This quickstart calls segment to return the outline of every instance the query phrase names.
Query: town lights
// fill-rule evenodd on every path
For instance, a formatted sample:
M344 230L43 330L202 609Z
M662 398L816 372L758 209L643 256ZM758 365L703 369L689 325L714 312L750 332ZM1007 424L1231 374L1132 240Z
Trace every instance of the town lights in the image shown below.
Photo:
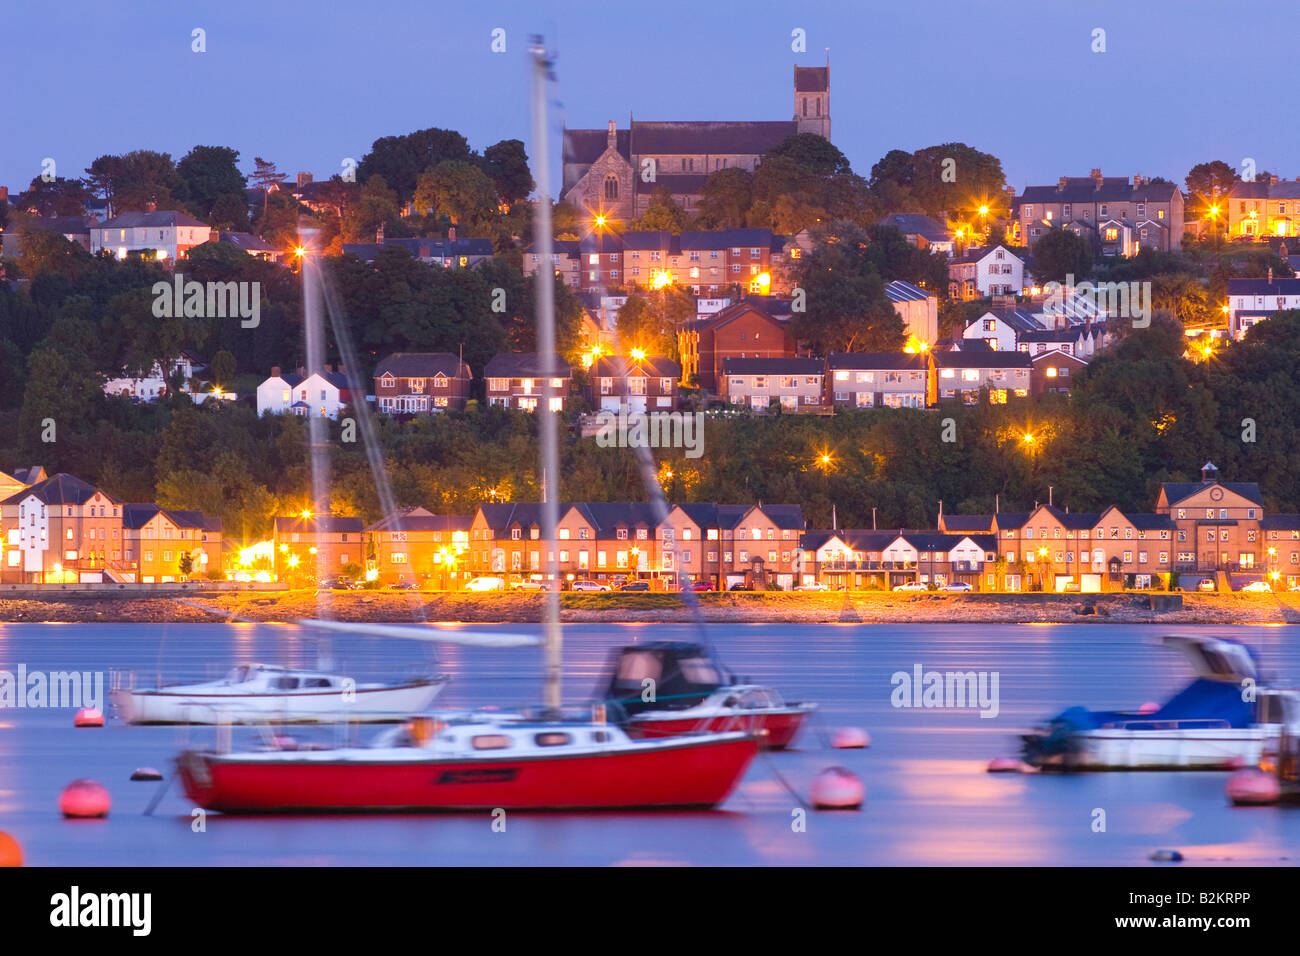
M293 253L296 258L303 258L306 254L306 249L300 245L295 247Z
M1034 434L1030 433L1025 433L1023 437L1024 443L1029 444L1033 444L1035 440Z
M634 348L630 350L630 356L639 361L644 360L646 356L644 349Z
M606 223L606 216L599 214L595 216L593 221L595 226L598 228L603 227Z
M982 205L979 209L979 214L982 216L986 216L989 211L989 207L986 205Z
M673 279L670 273L666 271L659 271L653 275L652 286L655 289L661 289L672 284Z
M304 509L300 514L301 518L308 519L312 517L312 511Z

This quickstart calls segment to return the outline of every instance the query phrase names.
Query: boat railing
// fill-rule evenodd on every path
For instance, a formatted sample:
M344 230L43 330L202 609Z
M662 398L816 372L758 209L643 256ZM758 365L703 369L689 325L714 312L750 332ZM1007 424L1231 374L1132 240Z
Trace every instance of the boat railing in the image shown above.
M1157 720L1126 720L1109 722L1103 725L1102 729L1112 729L1136 731L1176 730L1232 729L1229 721L1220 719L1187 718L1189 719Z

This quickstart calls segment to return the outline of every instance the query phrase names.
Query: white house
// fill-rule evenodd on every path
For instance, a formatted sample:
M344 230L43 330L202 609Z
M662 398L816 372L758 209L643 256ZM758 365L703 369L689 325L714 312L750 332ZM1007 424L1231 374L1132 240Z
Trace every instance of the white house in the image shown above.
M1274 279L1270 273L1267 278L1229 279L1228 284L1229 331L1234 339L1241 339L1251 326L1279 311L1300 308L1300 278Z
M974 281L980 297L995 295L1020 295L1024 289L1024 261L1001 245L968 249L964 254L951 259L949 277L953 277L954 267L974 265Z
M963 340L986 342L991 350L998 351L1015 351L1020 335L1043 330L1043 326L1036 320L1032 314L1024 310L1005 310L1000 312L989 311L970 323L963 333Z
M103 387L104 394L111 396L126 396L141 401L155 401L167 392L167 379L178 374L183 378L179 391L190 392L189 381L200 371L206 368L205 364L193 353L183 352L180 357L172 361L170 376L164 376L160 362L155 362L152 368L145 376L139 377L121 376L107 380Z
M295 414L301 416L317 415L336 420L341 409L352 402L352 395L345 375L326 365L326 370L304 377L281 375L279 367L273 367L271 376L258 386L257 395L258 414Z
M97 255L106 250L121 260L131 254L153 250L160 261L175 261L185 255L190 248L208 241L212 236L212 229L206 224L182 212L174 211L152 211L148 212L127 212L90 228L91 254Z

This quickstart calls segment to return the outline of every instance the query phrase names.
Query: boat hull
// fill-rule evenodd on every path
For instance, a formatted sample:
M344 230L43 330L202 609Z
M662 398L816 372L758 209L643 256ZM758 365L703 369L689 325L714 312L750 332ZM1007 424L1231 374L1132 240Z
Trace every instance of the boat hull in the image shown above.
M205 724L378 722L396 722L428 708L446 684L445 678L379 688L360 688L347 692L336 690L317 692L307 691L277 694L243 694L199 693L182 690L113 691L110 695L116 714L130 724Z
M416 751L393 760L374 756L364 750L266 755L221 755L187 752L178 759L178 771L186 796L205 809L230 813L461 811L490 810L585 810L707 808L726 800L757 752L757 737L730 733L722 736L629 744L605 750L562 756L437 757Z
M659 739L703 731L717 733L740 730L759 735L761 749L784 749L791 744L813 708L809 706L792 706L784 708L759 711L737 711L694 714L690 711L676 712L645 712L630 719L625 728L629 735L636 739Z
M1105 728L1073 734L1069 752L1033 762L1046 769L1091 770L1221 770L1258 763L1264 742L1270 731L1266 726L1256 726L1247 728L1215 728L1188 730L1146 731L1128 731Z

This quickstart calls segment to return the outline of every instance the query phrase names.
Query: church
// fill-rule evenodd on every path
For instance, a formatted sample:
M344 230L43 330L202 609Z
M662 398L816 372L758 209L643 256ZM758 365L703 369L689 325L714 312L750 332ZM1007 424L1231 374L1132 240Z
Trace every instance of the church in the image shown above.
M606 129L565 130L563 140L563 176L562 199L580 209L615 222L633 220L645 212L656 189L666 189L676 203L694 214L700 202L700 188L709 173L735 166L753 172L764 154L795 133L810 132L830 140L829 67L793 67L794 112L791 121L653 122L630 120L628 128L621 131L612 119Z

